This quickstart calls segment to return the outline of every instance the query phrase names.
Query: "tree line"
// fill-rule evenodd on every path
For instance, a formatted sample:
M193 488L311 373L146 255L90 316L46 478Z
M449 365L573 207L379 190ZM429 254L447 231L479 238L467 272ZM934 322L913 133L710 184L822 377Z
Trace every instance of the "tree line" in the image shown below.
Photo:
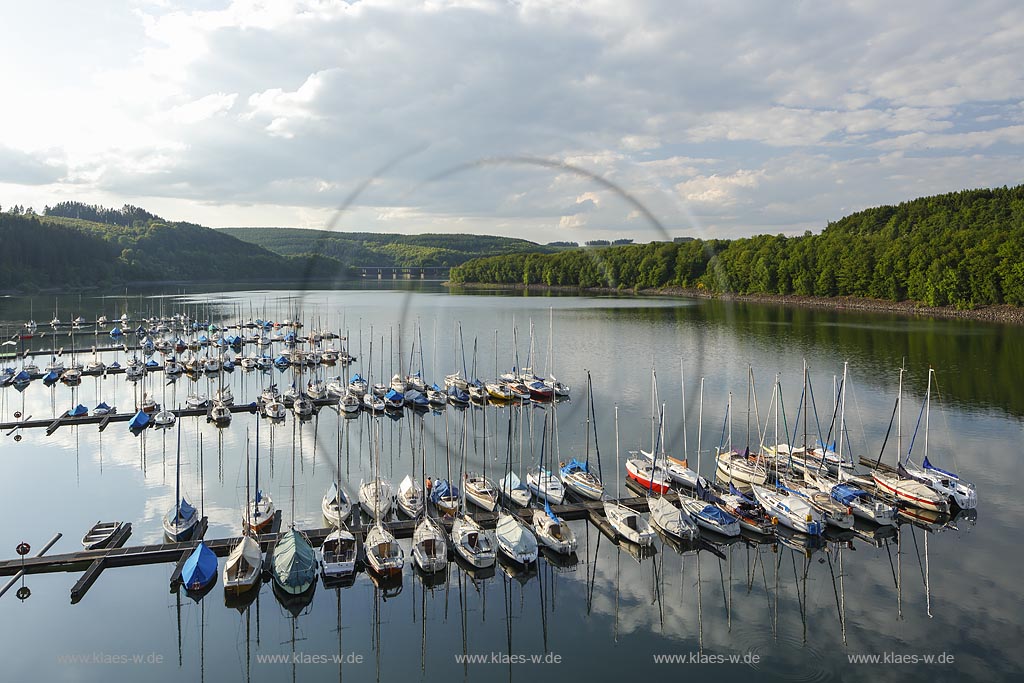
M826 226L821 233L797 236L765 235L733 240L693 240L569 250L553 254L516 254L472 260L451 270L451 282L643 289L678 287L720 293L823 296L853 296L965 308L996 304L1024 305L1024 186L954 192L860 211Z

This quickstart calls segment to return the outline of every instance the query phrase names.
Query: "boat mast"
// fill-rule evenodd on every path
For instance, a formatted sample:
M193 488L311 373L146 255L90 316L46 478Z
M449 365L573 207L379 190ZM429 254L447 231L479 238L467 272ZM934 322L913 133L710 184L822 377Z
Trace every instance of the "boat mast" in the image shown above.
M175 518L175 531L177 533L180 516L180 465L181 443L181 421L179 418L178 424L176 463L176 478L175 491L176 495L175 506L176 511Z
M932 374L934 372L933 368L929 367L926 395L925 421L924 450L924 458L927 458L928 451L930 406L930 393Z
M697 475L700 476L701 448L702 426L703 403L704 383L704 379L702 376L700 385L699 406L698 431L697 448Z

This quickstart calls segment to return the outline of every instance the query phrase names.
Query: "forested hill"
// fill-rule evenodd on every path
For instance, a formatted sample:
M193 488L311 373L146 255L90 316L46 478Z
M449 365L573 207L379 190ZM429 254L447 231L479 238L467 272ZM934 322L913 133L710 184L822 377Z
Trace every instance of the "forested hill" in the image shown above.
M143 281L186 281L267 280L275 277L336 276L338 263L328 259L287 258L209 228L188 223L166 221L134 207L116 210L66 203L46 210L54 213L38 215L14 206L0 215L0 289L20 291L46 287L99 287ZM85 215L108 222L69 217L68 214Z
M601 287L640 289L676 287L742 294L790 294L828 297L842 295L899 301L908 300L934 306L953 306L964 309L993 304L1024 305L1024 186L956 192L860 211L828 225L820 233L791 237L768 235L732 240L700 240L571 250L549 255L510 255L473 260L451 270L451 283L534 284L590 288Z
M378 266L416 267L429 266L453 266L474 258L513 253L548 253L559 251L556 247L542 246L523 239L480 235L458 234L426 234L412 235L342 232L287 228L222 228L222 232L283 255L317 254L336 259L345 267Z

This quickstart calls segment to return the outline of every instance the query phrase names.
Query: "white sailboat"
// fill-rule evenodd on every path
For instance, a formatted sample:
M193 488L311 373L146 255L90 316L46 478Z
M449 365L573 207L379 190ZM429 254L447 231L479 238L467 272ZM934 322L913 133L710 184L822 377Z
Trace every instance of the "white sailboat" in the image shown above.
M510 559L521 565L528 565L536 561L539 550L537 539L530 530L517 515L501 510L499 514L495 529L495 535L499 550Z
M247 519L251 530L257 533L267 530L272 524L276 510L271 496L263 492L260 486L260 455L259 423L257 419L256 426L255 471L255 479L254 483L255 495L247 504Z
M584 498L592 500L601 500L604 496L605 487L599 476L592 471L590 460L590 433L592 424L594 435L594 443L598 468L600 467L600 454L597 442L596 416L593 411L593 397L591 376L588 370L587 375L587 404L585 461L581 463L574 458L567 464L562 464L559 469L562 482L566 488Z
M360 486L360 502L362 506L369 504L374 523L367 533L364 540L364 548L368 566L378 575L384 577L393 577L400 576L404 565L404 552L390 531L381 524L381 519L390 508L393 500L390 483L379 476L379 455L378 440L374 437L376 475L372 481Z
M548 420L545 416L544 430L542 434L542 440L540 462L536 467L527 472L526 479L526 486L538 500L543 500L552 504L559 505L563 503L565 495L565 490L560 479L548 469L544 468L545 456L545 451L553 448L553 444L546 449Z
M576 551L579 543L573 531L565 521L553 513L546 502L543 510L537 509L533 510L533 530L538 541L548 548L562 555L569 555Z
M645 519L637 512L622 505L617 501L605 501L603 506L605 515L612 527L620 537L636 545L647 546L653 544L655 533ZM617 491L616 498L620 497L619 484L620 479L619 470L619 461L618 409L616 405L615 414Z
M226 593L241 593L249 590L256 586L261 579L263 559L262 550L258 541L253 535L248 501L250 493L249 488L249 469L248 464L249 446L247 437L246 446L246 479L245 512L242 527L242 537L230 552L223 569L223 580Z
M925 423L924 444L924 453L922 465L918 465L911 460L908 454L903 463L903 467L909 477L926 485L962 509L975 509L978 503L976 488L974 484L963 479L957 474L937 467L931 464L928 458L931 385L934 369L929 368L928 383L924 408Z

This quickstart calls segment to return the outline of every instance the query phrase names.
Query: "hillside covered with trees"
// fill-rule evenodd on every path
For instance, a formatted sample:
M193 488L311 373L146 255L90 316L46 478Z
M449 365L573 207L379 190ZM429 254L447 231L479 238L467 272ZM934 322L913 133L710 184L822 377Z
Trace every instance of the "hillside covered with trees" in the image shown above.
M331 259L281 256L218 231L190 223L166 221L133 206L118 210L68 202L48 208L43 216L16 206L0 215L0 290L28 290L47 287L103 287L121 283L166 281L267 280L277 277L335 277L340 265Z
M1024 186L956 192L860 211L828 225L820 234L805 233L801 236L766 235L732 240L696 240L569 250L554 254L515 254L468 261L452 270L450 282L643 289L682 288L722 293L821 296L852 296L895 301L915 301L931 306L952 306L963 309L996 304L1024 305Z
M558 251L556 247L544 246L522 239L481 235L459 234L427 234L411 235L329 231L286 228L223 228L221 232L286 256L317 254L335 259L344 267L380 266L391 267L450 267L475 258L514 253L550 253Z

